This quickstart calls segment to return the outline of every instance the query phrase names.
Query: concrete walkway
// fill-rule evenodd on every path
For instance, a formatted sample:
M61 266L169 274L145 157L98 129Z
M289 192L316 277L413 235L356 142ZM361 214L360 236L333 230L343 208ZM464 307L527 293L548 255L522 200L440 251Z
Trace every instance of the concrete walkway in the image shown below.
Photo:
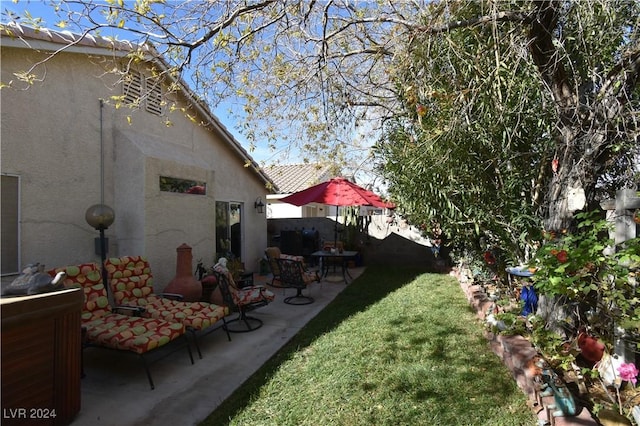
M304 293L316 298L311 305L295 306L283 304L284 294L293 295L295 290L274 289L276 301L250 314L265 321L263 327L250 333L232 333L231 343L222 329L218 330L199 339L203 359L198 359L195 349L193 351L195 364L191 365L185 348L171 352L149 366L155 383L155 390L150 389L143 367L139 359L131 354L90 347L84 351L84 367L86 376L82 381L81 411L72 422L73 426L115 425L196 425L203 420L223 401L345 288L345 283L329 276L324 282L312 284ZM349 269L355 280L362 273L364 268ZM256 282L265 281L267 277L258 277Z
M186 349L163 353L164 357L149 365L156 387L151 391L141 362L131 354L95 348L86 349L84 355L86 377L82 381L82 407L72 426L117 425L197 425L313 318L347 286L330 275L324 282L312 284L305 293L315 298L314 304L299 306L283 304L284 295L294 295L294 290L271 289L276 293L276 301L250 314L265 321L263 327L250 333L232 333L230 343L222 329L200 338L200 344L204 359L199 359L193 347L194 362L191 366ZM517 383L530 398L531 384L525 366L535 353L529 347L522 349L517 343L511 344L509 339L492 342L492 347L512 372ZM461 279L461 288L482 319L484 312L484 301L477 297L479 291ZM579 416L555 419L555 426L596 425L586 409ZM349 269L354 279L361 275L365 268ZM549 417L544 409L537 414L541 420ZM263 282L268 278L256 276L257 283ZM545 401L544 407L552 401Z

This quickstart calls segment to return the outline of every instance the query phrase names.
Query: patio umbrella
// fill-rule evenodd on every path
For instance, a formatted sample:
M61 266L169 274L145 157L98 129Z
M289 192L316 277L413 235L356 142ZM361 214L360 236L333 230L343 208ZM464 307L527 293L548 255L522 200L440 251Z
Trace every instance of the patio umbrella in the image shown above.
M370 206L384 208L395 208L394 204L383 201L380 196L353 183L342 177L337 177L295 193L281 199L280 201L298 206L302 206L311 203L318 203L336 206ZM334 243L337 243L337 219L338 213L336 208L336 224L334 230Z

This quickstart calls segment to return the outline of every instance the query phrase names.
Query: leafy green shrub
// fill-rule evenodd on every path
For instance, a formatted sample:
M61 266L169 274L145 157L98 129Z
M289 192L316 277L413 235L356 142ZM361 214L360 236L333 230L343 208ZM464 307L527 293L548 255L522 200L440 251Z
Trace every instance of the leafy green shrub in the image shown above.
M587 326L606 343L613 343L614 325L624 328L631 334L637 334L640 324L640 300L636 295L636 285L637 271L640 264L640 242L638 238L627 241L619 247L614 247L614 241L608 236L612 224L598 217L598 213L577 213L576 218L578 222L576 232L564 234L559 236L551 235L543 246L539 249L529 266L536 267L536 272L532 279L539 294L545 294L551 296L565 296L568 302L578 307L580 326Z

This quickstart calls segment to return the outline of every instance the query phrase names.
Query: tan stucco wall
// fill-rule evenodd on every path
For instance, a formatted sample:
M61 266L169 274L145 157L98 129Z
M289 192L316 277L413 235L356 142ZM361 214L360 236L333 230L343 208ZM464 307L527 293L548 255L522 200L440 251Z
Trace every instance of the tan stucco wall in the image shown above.
M265 183L248 168L243 167L244 160L234 153L220 134L196 125L179 112L170 114L171 127L164 125L162 118L141 110L115 109L109 105L100 108L100 100L121 94L122 89L113 76L103 73L113 65L98 56L88 60L84 54L63 53L47 62L37 73L46 78L23 91L19 83L15 89L2 89L1 108L1 172L21 176L21 264L39 261L50 267L100 260L94 252L94 239L99 234L86 223L84 217L87 207L100 202L100 155L101 111L104 158L104 202L115 209L116 221L105 233L110 240L110 256L142 254L148 256L156 279L156 288L161 291L175 273L176 248L184 243L193 247L194 267L196 258L213 259L215 248L215 201L234 201L244 203L244 235L243 260L248 270L256 270L267 242L265 214L259 215L252 206L257 196L266 196ZM3 46L1 67L3 84L15 79L13 72L25 70L41 56L32 51ZM207 182L207 196L200 196L159 192L159 179L161 175Z

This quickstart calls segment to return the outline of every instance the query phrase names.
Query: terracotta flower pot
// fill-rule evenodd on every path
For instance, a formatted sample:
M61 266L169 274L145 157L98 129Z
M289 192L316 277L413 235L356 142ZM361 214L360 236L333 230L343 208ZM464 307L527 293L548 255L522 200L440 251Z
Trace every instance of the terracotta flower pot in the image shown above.
M584 332L581 332L578 337L578 347L580 348L582 357L589 362L594 364L601 360L603 356L605 349L605 345L597 339L591 336Z

